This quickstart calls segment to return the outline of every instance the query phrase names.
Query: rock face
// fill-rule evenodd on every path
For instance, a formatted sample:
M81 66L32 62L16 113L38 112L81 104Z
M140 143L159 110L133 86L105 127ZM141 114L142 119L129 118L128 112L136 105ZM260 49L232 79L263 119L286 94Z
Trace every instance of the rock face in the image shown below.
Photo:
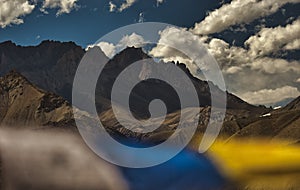
M150 72L158 72L162 75L166 74L169 70L158 70L152 71L147 68L147 65L152 64L174 64L184 72L192 82L196 89L201 107L211 106L211 91L215 93L216 97L227 96L227 109L233 109L247 111L249 115L259 115L271 110L264 107L259 107L251 105L232 94L221 90L211 82L203 81L193 76L186 65L178 63L156 63L146 54L145 54L141 48L135 48L131 47L124 50L112 58L105 67L98 80L98 90L95 94L109 100L111 95L111 89L116 79L125 68L137 61L142 60L142 66L136 70L139 79L132 78L132 80L141 80L142 82L135 86L130 95L130 106L131 110L137 117L146 118L150 116L148 109L149 103L154 99L161 99L165 103L169 113L175 112L181 109L179 98L174 89L166 83L160 80L149 79L149 80L142 81L145 75ZM174 78L174 81L179 89L184 89L187 93L192 90L187 88L187 84L184 83L181 78ZM216 98L217 101L222 98Z
M53 125L58 126L73 123L71 106L66 102L71 101L72 85L74 76L78 65L85 52L82 48L71 42L67 43L45 41L35 47L22 47L6 41L0 45L0 73L1 77L0 82L0 121L2 125ZM121 135L128 137L132 136L141 139L155 139L155 141L161 141L173 133L177 122L180 118L180 109L178 98L175 92L167 84L157 80L147 80L140 83L133 90L130 97L130 109L136 117L142 119L149 117L148 105L154 98L164 100L168 109L166 120L163 124L167 130L159 130L147 136L136 134L124 129L115 119L112 112L110 100L111 89L118 75L127 67L138 60L144 60L143 65L138 71L138 75L141 80L151 72L147 68L147 61L150 57L140 48L127 48L109 60L99 78L96 90L96 103L100 117L109 130ZM275 111L266 108L251 105L230 93L221 91L218 87L194 77L185 65L177 63L176 66L183 70L193 83L196 89L201 105L201 121L199 121L199 131L203 131L208 122L211 102L210 97L210 89L220 95L227 95L227 113L221 134L231 138L258 136L267 136L271 139L276 138L292 138L294 143L300 140L299 123L299 97L285 107ZM179 79L174 79L179 88L185 88L185 84ZM17 70L4 76L11 69ZM190 108L181 108L187 112ZM156 63L160 64L176 64L174 63ZM267 113L271 115L262 117Z
M23 75L31 82L44 90L49 91L64 97L67 101L71 102L72 86L77 67L85 52L81 47L72 42L63 43L52 41L44 41L39 45L26 47L18 46L8 41L0 44L0 76L5 74L11 70L14 69ZM111 88L117 76L129 65L137 61L151 58L143 52L141 48L126 48L109 61L99 78L96 92L99 111L106 110L107 106L103 107L102 103L110 99ZM132 94L132 111L142 117L148 117L149 115L147 108L149 101L158 96L165 101L169 108L169 114L180 109L176 98L176 94L164 83L159 83L156 81L147 80L139 85ZM187 75L191 79L197 90L200 101L202 106L210 106L210 95L208 83L200 80L192 76L190 72L183 63L178 65ZM253 106L243 101L234 95L227 93L227 106L231 109L243 109L255 114L258 113L267 112L267 109ZM184 88L185 84L180 82L177 78L179 87ZM220 94L224 93L216 87L213 90ZM146 73L142 68L139 72L141 77Z
M72 120L72 111L71 107L68 102L61 97L49 92L44 91L40 89L32 84L24 77L16 71L11 71L5 76L0 78L0 96L1 100L0 107L0 122L2 126L37 126L48 125L58 123L68 122Z

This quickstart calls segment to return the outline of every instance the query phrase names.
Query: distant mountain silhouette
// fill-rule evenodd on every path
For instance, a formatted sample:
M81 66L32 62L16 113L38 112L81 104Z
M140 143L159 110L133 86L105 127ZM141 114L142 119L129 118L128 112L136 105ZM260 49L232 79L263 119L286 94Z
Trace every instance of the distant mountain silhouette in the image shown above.
M67 42L63 43L54 41L44 41L39 45L26 47L18 46L10 41L8 41L0 44L0 76L5 74L11 70L16 70L24 76L31 82L44 90L53 92L63 97L71 103L72 84L78 65L85 52L81 47L72 42ZM96 95L102 96L96 98L100 113L102 109L102 100L110 99L111 88L114 81L121 71L131 64L137 61L149 58L149 56L143 52L141 48L129 48L122 51L109 61L99 79ZM143 117L148 116L146 108L150 100L159 95L161 99L166 101L170 113L180 109L178 102L176 104L176 94L165 85L156 81L147 81L140 84L132 94L132 111ZM176 64L190 77L194 84L198 93L200 101L202 106L210 106L210 95L208 83L200 80L192 76L190 72L184 64ZM250 105L232 94L227 93L227 104L229 109L242 109L250 112L257 113L267 112L267 109ZM219 94L224 93L215 86L215 89ZM185 84L180 84L183 88Z
M74 125L72 110L68 102L71 102L72 86L74 76L78 65L85 52L82 48L71 42L64 43L51 41L44 41L39 46L21 47L9 41L0 44L0 76L0 94L1 98L0 107L0 121L2 125L42 125L61 126ZM166 119L158 130L148 134L134 133L123 128L116 120L111 108L110 95L112 86L116 78L126 67L139 60L145 60L151 58L140 48L129 47L119 53L109 60L104 69L99 78L96 90L96 103L100 118L111 133L144 141L160 142L167 138L174 132L180 118L180 108L176 94L168 85L160 81L154 80L143 81L135 87L130 97L131 111L139 118L149 118L148 106L153 97L164 100L168 109ZM227 99L227 111L221 134L224 138L238 138L263 136L271 139L278 138L291 139L290 143L296 143L300 141L299 121L299 97L285 107L277 110L273 110L260 106L251 105L230 93L221 91L217 86L195 78L184 64L176 63L179 68L183 70L193 83L197 91L201 105L198 132L203 133L207 125L210 113L210 89L219 94L226 93ZM138 74L142 77L147 72L142 66ZM174 79L180 87L184 88L185 84L178 79ZM186 107L181 110L188 114L193 108ZM176 64L174 63L156 63L160 64ZM147 60L142 64L147 65ZM213 89L208 88L213 85ZM189 121L184 122L188 125Z
M158 80L146 80L137 85L131 93L131 107L133 112L142 117L149 117L148 106L151 101L156 98L163 100L167 106L169 113L180 110L180 105L175 91L167 84ZM99 95L107 99L110 99L111 91L113 85L118 75L127 67L137 61L151 58L140 48L129 47L124 50L115 56L108 62L98 80ZM217 97L224 95L226 93L227 99L227 108L234 109L246 110L254 114L260 114L268 111L268 109L251 105L232 94L227 92L222 91L216 86L210 82L203 81L193 76L187 67L184 64L178 63L176 65L185 72L188 77L190 78L194 85L198 94L200 104L202 107L211 106L211 96L210 91L213 91ZM179 78L174 78L179 88L188 90L185 83ZM138 71L141 77L147 71L147 60ZM157 72L161 72L161 75L169 71L154 71ZM174 63L156 63L159 64L176 64ZM150 59L149 62L155 62ZM213 86L213 90L209 88ZM222 98L217 98L217 101Z
M61 96L62 96L70 102L71 100L72 85L74 76L78 65L85 52L81 47L72 42L63 43L54 41L44 41L37 46L30 46L26 47L18 46L10 41L0 43L0 77L12 70L16 70L24 76L31 82L44 90L53 92Z

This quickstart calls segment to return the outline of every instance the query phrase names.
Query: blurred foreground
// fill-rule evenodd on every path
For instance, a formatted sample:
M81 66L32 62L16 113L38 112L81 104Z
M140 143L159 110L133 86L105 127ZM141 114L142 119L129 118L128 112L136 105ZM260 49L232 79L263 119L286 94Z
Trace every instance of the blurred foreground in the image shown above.
M242 189L261 189L284 190L300 189L300 145L288 145L283 141L274 141L272 142L261 139L252 139L250 140L244 139L240 141L237 140L224 143L225 142L218 142L213 145L209 151L210 156L219 167L221 172L235 182Z
M300 189L300 148L296 145L286 145L280 142L267 142L262 140L217 142L213 145L207 154L201 155L195 152L186 150L167 162L158 166L142 169L131 169L114 166L102 160L87 148L79 136L59 132L31 131L22 131L0 130L0 189L8 190L27 189L39 190L58 189L68 190L81 189L126 190L155 189L170 190L179 189L250 189Z

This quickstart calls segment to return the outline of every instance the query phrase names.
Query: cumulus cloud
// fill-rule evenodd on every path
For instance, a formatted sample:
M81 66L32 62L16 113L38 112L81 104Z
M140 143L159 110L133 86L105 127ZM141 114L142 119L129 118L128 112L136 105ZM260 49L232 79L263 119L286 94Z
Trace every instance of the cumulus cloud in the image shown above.
M298 39L297 39L291 42L287 43L284 47L285 50L296 50L300 49L300 38Z
M116 48L114 44L106 42L99 42L101 43L90 45L88 45L86 49L87 51L90 48L97 46L99 46L106 56L110 58L114 56L116 53Z
M118 9L117 7L118 7L116 4L111 1L109 3L109 10L110 12L114 12L116 11L121 12L127 9L137 2L139 0L125 0L125 2L120 5ZM158 6L166 1L164 0L156 0L156 6Z
M120 41L117 46L118 46L123 49L124 48L128 47L132 47L133 46L137 48L138 47L142 47L146 42L142 36L135 33L130 34L132 35L127 35L123 36L123 37Z
M206 56L206 52L202 42L207 38L200 38L194 35L189 35L187 29L183 28L168 27L159 33L160 38L158 42L160 44L153 48L153 49L148 53L154 57L160 58L166 62L173 61L184 63L188 66L193 74L197 76L198 68L193 62L200 59L204 60L204 56ZM179 51L178 49L184 49L189 51L192 57L188 57L184 53ZM202 60L201 70L207 70L205 63Z
M242 71L242 68L237 66L233 66L231 67L230 67L224 71L226 74L234 74L239 72Z
M242 47L231 46L226 42L220 39L212 38L205 42L205 44L208 49L217 60L224 73L231 74L238 73L236 72L241 71L241 68L245 69L247 68L251 69L255 71L261 71L265 73L272 74L287 73L285 72L291 71L295 73L300 73L300 62L295 60L287 60L279 58L272 58L264 55L268 53L260 53L263 52L276 52L279 47L278 45L265 45L265 49L263 45L268 43L268 40L264 39L258 39L254 40L251 36L247 41L251 41L252 44L256 44L260 43L262 46L257 45L257 49L259 48L264 50L254 50L255 48L253 47L248 50ZM277 40L274 36L269 39L270 43L274 43L274 40L278 42L275 44L285 44L280 46L281 48L290 42L296 43L294 40L288 40L289 36L294 36L289 34L289 32L294 34L295 37L299 36L299 34L294 33L289 30L285 30L285 32L279 33L274 34L282 37L276 37L281 40ZM271 32L270 30L269 33L272 36ZM257 36L263 37L258 34Z
M37 0L0 0L0 26L1 28L5 28L7 26L14 24L18 25L24 23L24 21L22 17L31 13L37 5ZM75 3L79 0L43 0L43 3L41 8L40 9L42 12L47 13L46 9L51 8L58 8L57 16L58 16L64 13L70 13L72 9L78 8L78 5Z
M23 21L22 17L29 14L34 10L35 6L34 4L27 0L19 0L15 1L9 0L0 0L0 24L1 28L5 28L7 26L14 24L19 25L17 24L21 24L25 21Z
M249 99L253 93L261 94L261 98L268 97L267 92L280 92L279 97L269 100L273 103L276 103L280 97L286 98L283 92L291 92L291 87L295 90L300 89L300 83L295 81L295 76L299 76L300 72L300 60L289 60L281 58L279 53L283 53L293 50L298 50L300 45L300 18L289 24L272 28L267 28L262 23L256 31L257 33L244 42L244 46L239 46L231 45L224 40L211 37L207 35L219 32L237 25L244 31L243 26L259 18L275 13L283 6L288 3L299 3L300 0L233 0L228 4L224 4L218 9L212 12L200 23L196 23L194 28L188 29L181 29L167 28L160 32L160 38L159 42L170 44L174 47L184 48L196 53L199 47L203 44L216 59L222 71L229 91ZM177 61L186 63L193 74L197 76L197 68L192 60L174 48L158 45L149 52L152 56L161 58L165 61ZM264 104L265 102L255 97L250 103L257 104ZM194 37L184 34L188 30L199 35Z
M283 49L290 50L299 49L300 45L300 19L299 19L288 25L284 27L280 26L273 28L264 28L259 32L255 35L250 37L244 44L250 48L250 53L252 53L254 57L255 56L263 56L276 53L277 52Z
M300 61L280 58L279 53L294 50L298 50L300 45L300 19L295 20L289 24L272 28L267 28L262 24L254 31L258 32L245 41L244 46L239 46L231 45L224 40L210 37L207 35L229 29L235 25L243 26L257 19L274 13L287 3L298 3L300 0L234 0L228 4L224 4L218 9L209 14L202 22L195 24L195 28L190 29L169 27L159 33L160 37L159 44L168 44L171 46L158 45L151 50L148 54L162 59L166 62L173 61L178 61L187 64L192 73L197 76L199 69L192 60L177 49L187 49L195 55L194 59L199 52L199 47L204 45L212 55L216 58L223 73L229 91L247 98L250 93L262 94L266 92L280 92L284 97L283 90L291 92L291 87L300 89L300 83L298 77L300 73ZM121 47L130 46L129 39L131 36L127 35L117 44L113 44L103 43L99 45L106 53L110 57L117 52ZM254 104L260 104L263 102L258 98L249 101ZM186 31L191 31L197 34L202 34L197 36L190 35L186 35ZM276 102L279 98L270 100ZM202 70L207 69L203 66Z
M234 46L230 46L229 43L228 43L223 40L215 38L211 38L213 39L209 39L204 43L209 51L217 60L221 68L227 69L226 68L239 65L240 66L250 62L252 60L251 59L248 55L247 51L243 48Z
M118 10L120 12L121 12L126 9L130 7L136 2L138 1L136 0L127 0L122 4L121 5Z
M265 89L258 91L252 92L248 92L240 95L240 97L241 97L248 102L254 104L260 104L262 105L271 104L275 102L279 102L285 99L290 98L295 98L299 96L300 94L299 90L295 87L289 86L285 86L280 88L274 89Z
M257 19L274 13L279 10L282 6L288 3L299 3L300 0L242 0L232 0L230 3L222 5L220 8L210 12L208 16L202 21L200 23L196 23L194 28L192 30L195 34L206 35L220 32L232 26L240 24L247 24Z
M88 45L86 49L86 50L95 46L99 46L103 52L104 52L107 57L112 58L117 52L121 51L127 47L137 47L135 48L141 47L147 43L142 36L139 35L135 33L133 33L129 35L124 35L120 41L116 44L111 43L107 42L100 42L97 44Z
M295 76L299 76L300 70L300 62L297 60L287 60L279 58L274 58L266 56L262 56L260 57L255 54L252 54L250 50L245 48L232 45L221 39L206 37L208 36L195 36L192 38L184 33L188 29L168 28L160 32L160 38L159 43L164 43L171 44L175 47L179 47L187 49L197 52L199 46L203 44L216 59L222 71L229 91L239 95L249 92L258 91L269 88L275 89L280 88L283 86L295 86ZM185 55L175 49L169 47L158 45L149 52L152 56L161 58L165 61L178 61L187 64L189 68L194 75L197 75L197 68L193 62ZM296 85L300 90L300 85Z
M226 42L220 39L213 38L205 42L205 44L209 52L212 53L218 62L221 69L222 69L227 86L229 91L236 93L243 93L249 91L258 91L262 89L268 88L272 88L276 89L284 85L294 85L295 76L299 76L300 72L300 61L296 60L287 60L279 58L274 58L265 56L261 57L254 55L248 50L242 47L231 46Z
M116 6L111 0L109 3L109 10L110 12L114 12L116 10Z
M47 13L46 9L51 8L49 9L57 8L59 9L56 14L58 16L65 13L69 13L74 9L78 8L78 5L75 3L79 0L44 0L43 4L40 10L45 13Z
M300 62L298 61L288 61L283 59L279 59L264 57L266 58L256 59L250 64L250 65L252 69L264 71L265 73L276 74L281 73L285 73L289 71L293 71L300 74Z
M202 59L202 56L199 57L199 48L206 46L210 53L215 57L218 62L220 67L225 73L232 74L241 71L242 67L246 66L251 60L248 56L246 50L242 48L238 47L232 47L226 42L220 39L204 37L200 37L195 35L187 35L187 29L181 28L174 28L170 27L160 32L159 44L170 44L170 46L158 45L149 52L152 56L160 58L166 61L178 61L187 64L193 74L197 76L197 68L193 62L192 59L172 47L176 47L178 49L186 49L193 53L195 60ZM202 70L206 70L203 66Z

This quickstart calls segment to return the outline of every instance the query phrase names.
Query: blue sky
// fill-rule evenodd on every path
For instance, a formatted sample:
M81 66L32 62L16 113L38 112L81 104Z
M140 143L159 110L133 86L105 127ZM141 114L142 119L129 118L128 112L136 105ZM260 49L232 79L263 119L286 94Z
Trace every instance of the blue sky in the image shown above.
M300 0L170 0L20 0L16 1L8 0L0 0L0 42L10 40L19 45L36 45L45 40L73 41L84 48L94 43L104 35L120 27L139 22L162 22L182 27L191 32L203 43L218 62L223 74L228 90L252 104L276 105L280 102L300 96ZM160 39L169 41L176 45L193 50L193 48L186 46L191 40L181 32L170 29L162 32ZM182 58L180 54L169 49L161 49L157 47L151 51L153 56L165 59L184 62L189 65L189 61ZM98 44L105 53L114 53L119 44L105 44L105 47ZM127 36L127 40L143 40L143 36L134 35Z
M157 6L156 0L149 0L137 2L130 7L121 12L109 12L109 1L105 0L86 0L84 1L78 1L77 4L79 8L70 12L69 14L63 14L59 16L55 16L58 9L49 9L47 14L42 13L38 7L41 7L41 4L36 7L31 14L24 16L24 24L8 26L4 28L0 29L0 41L11 40L20 45L32 45L40 43L41 40L49 39L63 41L73 41L84 47L89 44L93 43L103 35L122 26L138 22L140 13L143 13L145 21L158 22L163 22L184 27L192 27L194 23L203 19L208 10L212 10L220 6L218 0L212 0L208 1L202 0L185 0L183 4L181 0L169 0ZM120 4L123 2L119 0L115 4Z

